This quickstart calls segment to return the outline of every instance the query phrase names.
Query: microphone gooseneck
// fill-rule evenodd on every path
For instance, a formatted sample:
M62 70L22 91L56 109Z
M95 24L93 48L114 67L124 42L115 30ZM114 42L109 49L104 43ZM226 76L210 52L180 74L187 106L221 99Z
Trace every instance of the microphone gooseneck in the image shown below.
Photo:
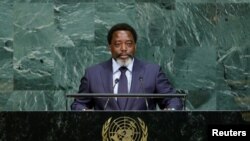
M142 93L145 93L144 85L143 81L143 77L141 75L139 78L140 84L141 90L142 88ZM148 109L148 103L147 98L144 98L146 105L147 111Z
M139 79L140 83L140 87L142 91L142 93L145 93L143 81L143 77L140 76Z
M114 90L115 86L118 84L119 80L117 77L114 82L115 82L115 83L112 88L114 92ZM106 109L110 98L109 96L105 104L104 109L105 111Z

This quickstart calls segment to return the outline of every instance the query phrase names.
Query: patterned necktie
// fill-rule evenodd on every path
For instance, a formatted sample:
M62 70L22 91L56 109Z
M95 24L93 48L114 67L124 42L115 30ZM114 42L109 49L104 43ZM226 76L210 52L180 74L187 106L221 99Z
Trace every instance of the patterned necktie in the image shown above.
M118 94L121 93L123 94L128 93L128 83L127 78L125 72L126 74L127 68L125 67L121 67L118 69L122 72L121 73L119 80L118 90ZM126 103L127 99L128 98L117 98L117 101L120 108L124 110L125 108Z

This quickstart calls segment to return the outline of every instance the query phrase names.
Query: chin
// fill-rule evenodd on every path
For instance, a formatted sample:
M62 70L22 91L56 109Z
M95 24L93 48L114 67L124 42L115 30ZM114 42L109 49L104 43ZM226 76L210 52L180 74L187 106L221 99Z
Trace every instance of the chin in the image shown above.
M132 59L130 58L123 60L125 59L121 59L117 58L117 62L119 65L127 67L132 61Z

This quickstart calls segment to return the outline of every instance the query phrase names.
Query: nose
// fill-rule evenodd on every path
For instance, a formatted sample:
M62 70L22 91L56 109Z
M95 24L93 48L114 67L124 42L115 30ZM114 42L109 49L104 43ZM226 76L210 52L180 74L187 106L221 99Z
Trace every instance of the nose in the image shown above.
M127 47L125 43L122 43L121 48L122 51L126 51L127 49Z

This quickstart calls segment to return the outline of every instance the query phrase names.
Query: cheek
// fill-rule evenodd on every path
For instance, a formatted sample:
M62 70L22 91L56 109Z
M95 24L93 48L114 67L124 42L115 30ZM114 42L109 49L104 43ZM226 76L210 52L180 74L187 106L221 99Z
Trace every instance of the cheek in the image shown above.
M118 54L118 51L114 49L111 49L110 51L114 56L114 54Z
M136 52L136 48L134 48L133 52L135 53Z
M133 48L132 50L132 48L128 51L131 53L135 53L135 49Z

